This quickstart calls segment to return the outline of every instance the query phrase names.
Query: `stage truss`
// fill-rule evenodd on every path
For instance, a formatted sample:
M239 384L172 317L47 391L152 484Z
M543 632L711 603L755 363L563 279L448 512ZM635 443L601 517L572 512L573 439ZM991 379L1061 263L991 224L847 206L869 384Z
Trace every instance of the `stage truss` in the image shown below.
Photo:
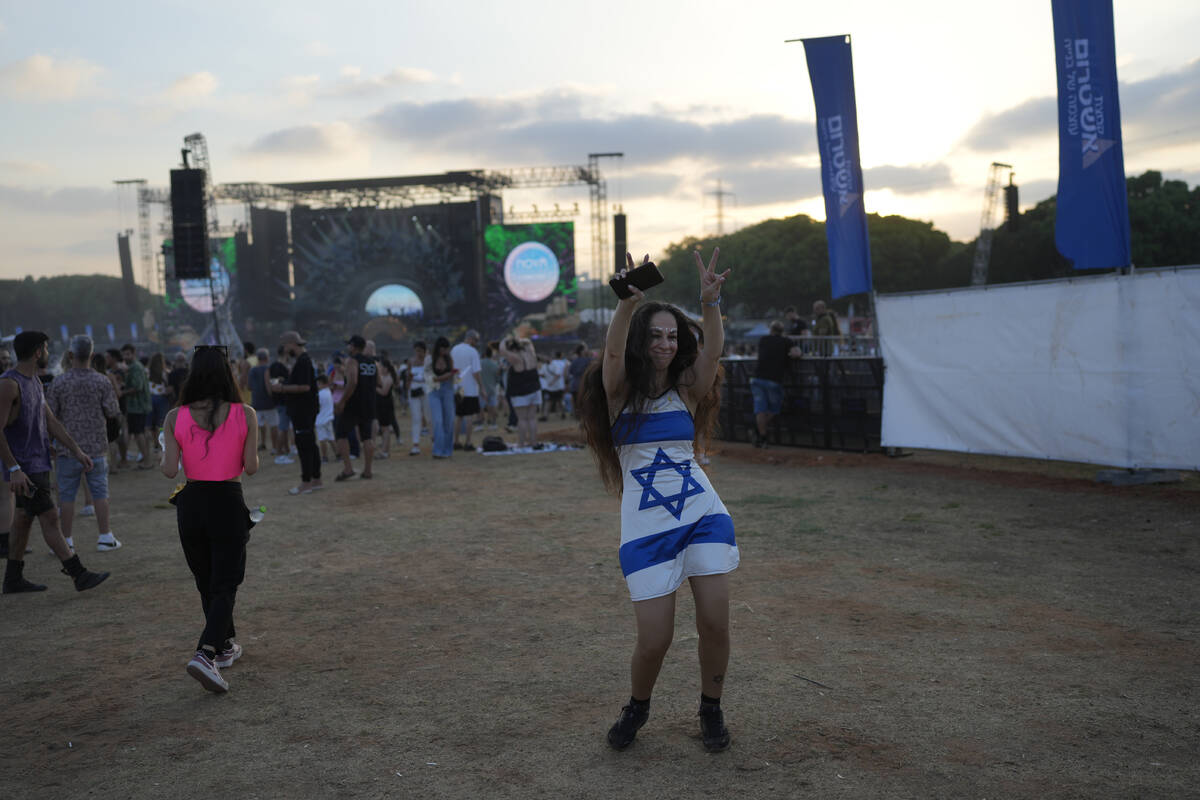
M585 185L589 187L591 240L593 270L605 271L609 218L606 185L598 163L601 158L622 158L620 153L589 154L587 167L567 165L516 168L507 170L468 170L429 175L283 183L240 183L212 184L212 201L270 207L304 205L327 207L363 207L392 208L441 203L472 202L489 195L499 196L505 190L570 187ZM163 295L166 286L165 259L150 251L152 236L150 208L155 205L163 206L162 232L171 230L170 189L141 184L138 189L139 236L148 291ZM571 216L571 211L557 210L514 214L524 222L537 216L544 218ZM211 235L221 234L214 224ZM156 264L158 269L150 270L149 264Z

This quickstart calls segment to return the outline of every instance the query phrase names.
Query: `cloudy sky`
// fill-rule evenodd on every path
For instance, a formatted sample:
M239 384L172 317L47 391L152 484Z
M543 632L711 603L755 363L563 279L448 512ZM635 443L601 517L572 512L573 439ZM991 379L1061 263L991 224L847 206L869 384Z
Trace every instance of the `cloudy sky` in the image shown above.
M587 152L624 151L623 161L604 164L610 197L628 212L631 246L654 253L685 236L716 232L718 180L725 191L725 229L801 212L823 219L811 92L802 46L783 39L851 33L868 210L925 219L964 241L976 235L989 163L1013 163L1026 207L1054 193L1057 165L1054 48L1049 0L1010 0L1002 5L943 0L843 0L839 3L612 0L603 4L552 2L377 2L300 0L184 3L177 0L19 3L0 0L0 278L69 273L119 273L114 234L137 223L131 196L114 188L115 179L140 178L165 186L186 134L205 133L217 182L276 182L585 163ZM1200 3L1114 0L1127 173L1159 168L1169 176L1200 183ZM586 186L505 195L515 209L579 202L576 245L585 270L589 251Z

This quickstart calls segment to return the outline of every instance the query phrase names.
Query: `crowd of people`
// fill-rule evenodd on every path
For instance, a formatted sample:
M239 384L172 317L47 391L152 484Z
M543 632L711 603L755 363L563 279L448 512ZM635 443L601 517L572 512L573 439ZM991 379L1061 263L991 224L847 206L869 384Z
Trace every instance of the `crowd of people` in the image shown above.
M72 340L60 374L49 374L49 337L26 331L13 340L17 364L0 374L0 408L5 420L0 457L16 510L0 506L0 540L6 560L4 595L46 590L24 576L24 556L33 519L79 592L96 587L110 576L84 568L70 538L76 496L83 489L98 525L98 551L122 547L109 527L109 470L149 469L156 454L163 475L187 478L172 493L182 551L201 599L205 621L186 671L210 692L229 691L223 671L243 656L232 617L237 593L246 573L249 532L257 520L245 505L241 476L254 474L268 448L277 464L300 463L300 481L289 494L309 494L323 488L322 464L340 464L334 480L373 479L375 461L403 444L395 401L411 416L409 455L420 456L427 436L432 459L451 458L455 450L473 450L476 430L504 427L517 435L517 449L538 450L538 421L577 414L606 486L622 498L620 562L635 610L637 641L631 662L631 697L607 735L609 746L625 750L648 719L650 696L673 635L676 591L687 580L695 598L701 672L700 725L704 748L716 752L730 746L720 702L729 655L729 580L740 559L729 514L696 460L694 444L710 434L719 408L724 334L718 305L728 271L716 272L717 252L706 266L697 253L703 312L699 324L668 303L644 303L640 289L618 303L600 359L578 346L571 357L539 355L533 341L513 335L487 344L471 329L454 345L445 337L413 343L411 356L398 362L357 334L326 361L314 361L300 332L282 333L275 353L247 342L234 360L227 345L200 345L168 364L161 352L140 361L132 344L93 360L93 341L83 335Z

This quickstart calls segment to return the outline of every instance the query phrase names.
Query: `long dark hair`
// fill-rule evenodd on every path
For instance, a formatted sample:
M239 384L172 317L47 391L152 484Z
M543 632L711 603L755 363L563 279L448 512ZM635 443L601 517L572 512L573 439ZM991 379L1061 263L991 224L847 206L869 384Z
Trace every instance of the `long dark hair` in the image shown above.
M151 356L148 370L150 382L161 384L165 382L165 357L162 352L156 352Z
M449 340L443 336L439 336L435 341L432 352L431 361L431 366L435 364L444 354L444 360L449 368L453 368L453 359L449 352L451 348Z
M225 353L221 349L204 347L196 350L193 355L189 371L181 389L179 405L183 406L205 401L210 403L206 424L200 425L208 431L205 443L206 456L209 441L217 427L216 421L222 402L228 402L233 406L241 403L241 396ZM232 406L229 413L234 413Z
M659 302L646 302L636 309L630 322L624 355L625 379L620 407L636 414L644 413L653 399L655 369L649 355L649 334L650 320L654 314L665 311L675 316L677 329L677 352L667 369L667 389L690 385L683 382L700 352L692 321L676 306ZM581 382L580 403L581 427L594 456L606 489L620 496L623 486L622 473L616 449L636 433L636 424L619 432L618 440L614 440L607 396L603 384L602 370L605 357L604 353L588 367ZM716 423L723 372L719 367L712 386L707 390L694 415L695 436L710 435Z

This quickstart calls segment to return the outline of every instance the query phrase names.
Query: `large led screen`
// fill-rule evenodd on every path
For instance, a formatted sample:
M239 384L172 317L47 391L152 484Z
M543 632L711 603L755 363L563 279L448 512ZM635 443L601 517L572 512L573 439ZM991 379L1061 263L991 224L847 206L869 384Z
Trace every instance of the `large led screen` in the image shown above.
M571 221L535 224L487 226L484 233L485 262L484 266L487 297L488 331L500 335L524 324L536 333L551 335L567 332L575 327L574 317L577 295L574 254L574 227Z

